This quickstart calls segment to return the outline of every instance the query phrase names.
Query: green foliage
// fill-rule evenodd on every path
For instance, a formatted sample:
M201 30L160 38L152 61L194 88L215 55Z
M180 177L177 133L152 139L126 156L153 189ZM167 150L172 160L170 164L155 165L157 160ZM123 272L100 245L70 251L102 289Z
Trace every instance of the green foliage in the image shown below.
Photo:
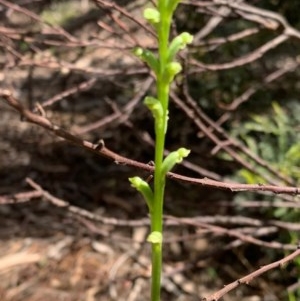
M273 167L277 169L282 174L294 180L295 184L300 183L300 130L296 128L299 116L295 116L295 112L291 111L288 112L277 103L273 101L271 113L263 115L252 115L251 120L246 122L233 131L233 134L237 137L243 140L251 151L268 162ZM248 184L261 183L265 182L263 178L246 169L239 170L239 174ZM258 169L266 174L269 172L262 169L264 168L257 166Z
M273 102L271 111L262 115L252 115L251 120L238 127L234 132L235 136L242 139L250 150L258 156L262 158L275 168L282 174L294 181L296 187L300 185L300 139L299 116L299 104L292 102L284 108L277 103ZM285 221L292 222L299 221L300 215L299 210L284 207L274 208L270 207L261 211L268 216L274 217ZM238 173L238 177L243 179L248 184L265 183L264 178L256 174L249 170L241 169ZM282 239L292 244L297 244L299 240L299 232L290 231L282 234ZM300 290L288 293L288 301L298 300L300 296ZM272 201L280 200L280 196L272 196L272 198L266 196L265 199ZM262 167L257 165L256 169L267 175L269 172ZM300 259L296 259L295 261L298 271L300 267ZM235 201L243 202L244 198L240 195ZM249 193L245 195L252 197L253 195Z

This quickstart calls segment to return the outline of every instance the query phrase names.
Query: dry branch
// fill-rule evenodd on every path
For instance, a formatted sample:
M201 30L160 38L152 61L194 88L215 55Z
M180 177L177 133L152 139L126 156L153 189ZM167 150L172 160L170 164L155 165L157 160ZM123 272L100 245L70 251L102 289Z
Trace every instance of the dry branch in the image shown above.
M185 217L179 218L165 215L164 217L166 226L177 226L188 225L202 229L217 236L229 236L237 239L233 241L226 247L226 249L239 246L243 243L250 243L268 248L286 250L295 250L295 245L289 244L283 244L276 242L266 242L256 238L255 237L277 232L278 228L274 220L274 226L263 227L263 223L261 221L244 217L209 216L189 218ZM56 197L44 189L32 179L27 178L26 181L37 193L47 201L56 206L65 208L73 215L80 220L82 218L95 221L104 224L116 226L128 227L149 226L149 218L144 218L137 220L126 220L100 216L84 209L70 204L70 203L62 199ZM252 227L231 230L226 228L210 224L212 223L239 224L252 225ZM195 236L189 237L177 237L176 240L183 240L195 238ZM173 239L167 239L164 243L170 243L176 241ZM200 236L204 234L202 230Z
M116 153L107 148L104 144L104 141L98 144L94 144L88 141L82 139L54 124L48 119L32 112L24 107L12 94L10 90L0 89L0 95L6 102L8 104L21 114L23 120L33 123L40 126L71 143L84 148L90 151L114 161L117 164L132 166L152 173L154 171L154 167L148 164L146 164L127 158ZM300 188L296 187L282 187L278 186L257 184L253 185L245 184L221 182L205 178L202 179L189 177L169 172L168 177L172 179L192 184L221 189L233 191L269 191L278 194L283 193L295 195L300 194Z
M212 295L208 297L203 298L202 301L217 301L221 298L226 294L239 286L243 284L247 285L256 278L261 275L272 269L282 267L289 263L289 262L293 260L300 255L300 249L299 244L294 252L280 260L274 262L270 264L266 265L255 271L246 276L239 279L227 285L222 289L218 291Z

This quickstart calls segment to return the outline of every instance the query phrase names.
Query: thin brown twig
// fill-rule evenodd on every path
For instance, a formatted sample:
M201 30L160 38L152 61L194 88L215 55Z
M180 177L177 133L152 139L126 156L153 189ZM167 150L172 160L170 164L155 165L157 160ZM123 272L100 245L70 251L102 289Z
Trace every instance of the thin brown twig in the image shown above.
M197 71L202 72L205 70L215 71L231 69L234 68L244 66L247 64L251 63L261 58L264 54L278 46L284 42L290 37L284 33L280 35L269 41L263 45L257 48L253 51L245 55L230 62L225 63L213 64L207 64L201 63L198 61L194 59L191 60L191 66L195 66L194 70L191 67L191 72L195 72Z
M274 226L278 228L286 229L296 231L300 230L300 223L292 223L274 220L264 221L257 219L241 216L232 216L216 215L212 216L190 217L180 217L175 220L166 215L164 217L166 226L176 226L181 224L181 218L184 222L188 220L192 223L199 222L210 224L219 224L232 226L233 225L251 226L252 228L263 229L264 226ZM35 198L39 198L44 196L45 190L39 186L34 186L35 190L16 193L17 194L4 195L0 196L0 204L15 204L19 203L28 202ZM149 225L149 220L143 219L139 221L135 221L134 226L138 225L141 226ZM102 223L115 225L116 223L114 219L109 219L101 221ZM98 215L90 215L90 220L101 220L100 217L93 218ZM69 207L69 203L63 200L60 201L65 202L65 207ZM126 221L122 221L120 225L127 225ZM35 183L37 185L39 185L36 183L29 180L29 184ZM53 201L54 206L59 204L57 202ZM49 200L53 200L51 197ZM77 209L78 211L81 209Z
M177 218L176 221L171 218L170 220L168 215L164 216L166 226L175 226L181 224L180 220L183 219L184 221L188 220L192 223L196 222L200 222L212 224L221 224L230 226L235 225L251 226L252 228L256 227L260 232L263 226L274 226L278 228L291 230L294 231L300 231L300 223L292 223L274 220L266 221L262 221L257 219L241 216L225 216L217 215L211 216L191 217L193 218L185 217ZM39 186L34 186L35 190L0 196L0 205L11 204L15 204L19 203L28 202L35 198L39 198L43 196L45 191ZM135 221L134 226L138 225L141 226L149 225L149 220L143 219L139 221ZM116 224L115 219L106 219L101 221L102 223L107 224ZM90 219L99 221L101 218L96 215L89 215ZM127 227L127 222L123 221L120 225L126 225ZM60 200L64 202L67 208L69 205L66 201ZM36 183L29 180L29 183L34 183L37 185ZM55 205L57 205L57 202L51 202ZM257 230L254 235L258 235ZM52 201L52 198L48 200ZM78 208L77 211L81 211Z
M195 221L188 218L187 219L181 218L179 223L185 223L189 225L193 225L195 227L199 227L201 228L210 230L215 235L224 235L237 238L242 241L245 242L260 246L274 249L285 250L295 250L296 246L292 244L283 244L275 241L269 242L263 241L249 235L246 235L234 229L228 229L220 226L208 224L207 223ZM168 216L169 219L177 220L177 217Z
M231 202L233 201L225 202L218 203L222 206L234 207L247 208L283 208L300 209L300 203L296 201L295 202L289 201L279 201L275 200L265 201L243 200L241 203Z
M194 37L194 42L203 40L203 38L210 34L222 21L224 18L226 16L230 14L230 9L227 9L229 8L223 6L219 8L217 14L211 17L207 23L206 24Z
M218 104L221 108L226 110L231 111L237 110L238 107L245 102L249 100L251 96L252 96L260 89L264 87L265 87L265 85L270 83L280 78L287 73L289 73L295 71L299 66L299 62L295 61L291 62L288 63L290 64L286 64L283 68L279 68L279 69L272 72L266 76L264 78L261 83L254 85L249 88L238 97L233 100L230 104ZM227 119L230 117L228 115Z
M149 224L149 220L145 218L146 219L134 220L124 220L113 218L104 217L93 213L84 209L72 205L68 202L54 196L44 189L34 181L27 177L26 181L31 187L37 191L48 201L54 205L58 207L66 208L69 212L77 216L81 216L85 218L106 224L117 226L121 226L134 227L144 225L142 226Z
M171 216L164 216L166 219L165 225L183 225L181 224L191 225L195 227L200 227L209 231L216 235L225 235L237 238L240 241L275 249L290 250L294 250L296 246L289 244L283 244L276 242L266 242L253 237L260 234L255 234L255 229L248 230L244 228L240 230L235 229L235 230L228 229L218 226L205 223L205 220L210 219L214 220L214 217L186 218L179 218ZM149 219L129 220L123 220L114 218L104 217L73 205L66 201L56 197L44 189L31 178L27 178L26 182L49 202L58 207L66 208L68 211L76 216L82 217L106 224L117 226L135 227L149 225ZM243 232L252 234L252 236L243 233ZM268 229L268 233L270 233L270 226ZM264 232L265 236L266 232Z
M297 245L297 249L292 253L285 257L280 260L274 262L263 266L257 270L251 273L246 276L239 279L227 285L222 289L218 291L210 296L202 298L202 301L217 301L221 298L226 294L239 286L243 284L247 285L256 278L272 269L283 267L291 261L295 259L296 257L300 256L300 247L298 246Z
M24 120L40 126L71 143L84 148L90 151L114 161L117 164L127 165L144 170L152 173L154 171L154 167L148 164L146 164L127 158L116 153L105 147L104 143L94 144L78 137L56 125L46 118L33 113L24 107L12 94L9 90L0 89L0 96L13 108L20 113ZM296 187L284 187L271 185L257 184L252 185L248 184L230 183L222 182L204 178L202 179L189 177L170 172L167 174L168 178L192 184L204 186L233 191L270 191L277 194L282 193L292 194L295 195L300 194L300 188Z
M186 159L181 164L181 165L194 172L195 172L204 177L219 181L223 178L218 174L193 163L190 161ZM155 143L154 141L147 132L138 131L131 126L131 130L137 132L139 139L151 146L154 147ZM166 149L164 153L166 157L169 153L171 152L170 151Z
M28 202L35 198L38 198L42 196L42 194L40 191L32 190L34 191L22 192L10 195L6 195L0 196L0 203L1 205L10 204L14 204Z
M99 128L119 118L121 122L125 122L129 117L134 108L143 97L148 90L152 84L154 80L150 75L143 83L142 86L139 91L134 97L134 98L127 103L123 108L114 112L110 115L103 118L102 119L87 125L76 128L76 133L79 134L83 134Z
M73 95L82 91L84 91L90 89L96 82L96 78L92 78L88 80L83 82L64 91L56 95L41 103L39 104L44 108L50 106L59 101L71 95ZM37 112L38 111L36 107L33 111L33 112Z
M277 185L275 179L279 179L285 183L288 183L289 185L293 185L294 181L290 178L285 175L282 175L278 170L274 168L267 162L255 154L251 151L247 147L237 140L229 136L223 128L219 124L215 122L203 112L196 102L191 96L188 91L187 83L185 80L183 87L183 92L186 98L186 100L191 109L186 105L179 99L177 101L187 114L193 116L192 120L196 121L195 114L199 119L200 125L203 127L199 128L207 135L214 131L221 135L222 140L226 140L224 144L220 139L220 144L216 144L216 148L222 148L224 145L224 150L226 150L228 154L233 155L233 158L243 166L247 168L247 162L242 158L233 150L231 150L232 147L238 150L242 153L249 157L252 161L261 166L271 173L272 177L273 178L267 177L263 174L260 175L270 183ZM257 173L256 169L249 169L255 173ZM207 126L201 124L205 122ZM175 95L173 94L174 99L175 101ZM229 149L231 153L227 151ZM229 147L227 148L228 143ZM218 139L217 137L214 139Z
M98 6L103 8L112 10L117 11L130 20L135 23L141 28L142 28L147 32L153 36L156 37L156 35L153 30L149 29L151 28L147 26L143 23L135 18L126 10L112 1L102 0L93 0L97 5Z
M191 108L185 103L175 94L171 92L172 99L179 108L183 110L186 114L201 131L203 133L212 141L216 144L216 148L222 149L230 155L233 159L244 167L250 170L256 174L257 171L251 161L255 162L266 169L272 174L272 178L268 177L265 175L260 175L266 180L273 185L279 184L275 181L278 178L283 181L292 185L292 180L282 175L265 161L255 155L244 146L240 143L232 138L217 124L210 119L200 108L196 103L189 95L186 90L185 93L187 101ZM247 155L252 161L246 160L233 149L235 148L241 150L242 153ZM215 131L223 137L220 138L213 132ZM204 124L207 123L208 125Z
M21 13L40 23L45 24L57 33L63 36L68 40L74 42L78 40L73 36L71 35L67 32L61 27L57 26L55 26L47 22L42 20L38 15L31 11L21 6L10 2L5 0L0 0L0 3L5 6L13 10Z
M208 51L216 50L216 48L221 46L229 42L234 42L245 38L253 35L259 33L259 29L255 27L253 28L249 28L225 37L213 38L209 40L201 41L197 42L193 42L193 45L189 48L196 47L204 47Z
M149 69L145 67L133 67L125 69L119 68L121 67L115 68L111 68L111 69L87 67L83 68L67 62L62 61L58 61L53 58L48 59L34 60L23 60L17 65L20 67L39 67L62 71L61 70L73 71L80 73L97 75L99 77L103 76L104 77L120 75L125 76L132 75L145 74L149 74Z
M244 18L248 17L253 21L255 21L255 16L259 17L259 19L256 19L258 23L263 24L262 21L266 22L269 21L269 24L265 25L268 29L270 22L276 22L284 28L285 34L300 39L300 32L296 28L292 27L284 17L278 13L267 10L261 8L255 7L244 2L225 0L213 0L214 3L224 5L234 9L235 12L241 13ZM278 26L273 26L272 25L273 29L277 29Z

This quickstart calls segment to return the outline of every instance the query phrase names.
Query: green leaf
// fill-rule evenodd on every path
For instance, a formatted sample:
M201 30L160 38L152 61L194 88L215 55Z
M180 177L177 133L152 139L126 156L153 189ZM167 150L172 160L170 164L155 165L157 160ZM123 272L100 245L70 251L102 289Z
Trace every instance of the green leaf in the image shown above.
M278 208L274 210L274 216L278 218L280 218L287 214L288 210L287 208Z
M240 176L244 179L247 184L255 184L259 183L264 184L265 182L265 180L261 177L257 175L252 172L245 169L242 169L238 172L239 176Z
M285 125L289 122L289 118L285 111L282 108L277 102L272 102L272 107L274 111L275 115L276 116L273 116L274 121L277 121L278 126L281 125Z
M287 158L285 159L294 163L299 163L300 161L300 142L293 144L288 150L285 156Z
M258 154L258 145L256 139L255 139L252 137L247 135L243 135L242 137L248 147L253 153Z

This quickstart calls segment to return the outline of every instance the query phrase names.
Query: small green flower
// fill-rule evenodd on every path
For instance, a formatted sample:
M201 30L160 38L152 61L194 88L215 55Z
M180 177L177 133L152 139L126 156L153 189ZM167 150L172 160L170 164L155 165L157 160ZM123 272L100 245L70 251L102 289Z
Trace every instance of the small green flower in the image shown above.
M144 103L152 113L156 121L158 121L162 120L163 116L163 108L159 100L153 97L147 96L144 101Z
M136 176L136 177L129 178L130 183L131 181L131 186L133 187L142 194L149 208L150 212L152 212L153 196L153 192L151 188L147 182Z
M159 23L160 21L160 14L158 10L154 8L146 8L144 11L144 17L150 24L155 25Z
M143 49L139 47L138 47L134 49L133 52L134 54L140 58L141 58L143 53Z
M162 176L164 176L174 167L176 163L181 163L183 159L184 158L188 156L190 152L191 151L185 148L179 148L178 150L170 153L164 160L162 164Z
M157 231L154 231L148 236L147 241L153 244L161 244L163 240L163 238L162 233Z
M186 45L192 43L193 39L193 36L190 34L186 32L184 32L182 33L173 39L169 47L169 51L168 60L169 61L171 62L174 58L175 56L178 52L186 47Z
M147 63L150 68L157 74L159 64L158 60L154 54L154 53L149 50L138 47L134 49L133 53L143 61Z
M171 62L169 63L168 63L165 70L163 79L168 83L171 83L174 79L174 78L177 74L181 72L182 68L181 64L177 62Z

